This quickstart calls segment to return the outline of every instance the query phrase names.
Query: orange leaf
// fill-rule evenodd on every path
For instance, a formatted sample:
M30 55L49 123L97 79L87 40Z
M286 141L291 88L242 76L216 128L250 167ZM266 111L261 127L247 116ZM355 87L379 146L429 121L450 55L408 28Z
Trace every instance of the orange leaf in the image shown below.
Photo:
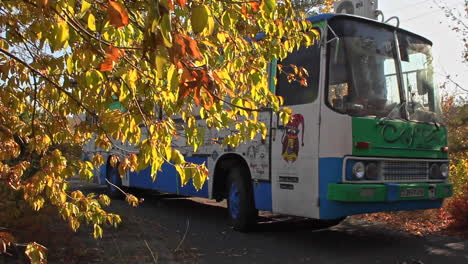
M112 71L114 66L114 61L109 57L107 58L101 63L99 67L99 71Z
M186 0L176 0L177 4L182 7L185 7L186 5Z
M112 46L113 45L109 46L107 51L106 54L109 58L111 58L114 62L118 62L119 58L123 56L124 55L124 51Z
M121 28L128 24L129 22L128 12L127 11L121 4L114 1L109 1L108 13L109 17L110 23L118 28Z
M208 98L204 100L204 104L205 108L209 110L210 109L212 108L214 99L210 92L206 93L207 97Z
M233 98L235 98L236 97L233 91L230 89L226 87L224 90Z
M190 89L186 87L183 87L183 86L179 88L179 100L180 100L186 97L190 94Z
M173 11L174 9L174 4L172 0L167 0L168 4L170 10Z
M196 87L194 90L194 95L193 97L196 105L200 105L200 92L201 88L200 87Z
M258 12L260 9L259 5L260 6L259 2L250 2L250 4L254 12Z
M185 43L187 47L187 53L193 58L197 60L202 60L203 58L199 49L197 43L194 39L186 35L182 37L184 37Z
M190 71L186 68L184 66L183 71L180 79L180 83L185 83L190 82L196 80L195 77L196 77L196 73L192 71Z
M184 57L187 54L192 58L196 60L202 60L203 58L201 53L195 40L189 36L182 34L178 34L174 35L174 44L173 49L174 55L180 58Z
M177 56L181 57L185 56L186 52L186 46L185 41L182 35L178 34L177 33L174 37L173 47L175 52Z
M248 17L248 14L247 9L245 4L243 4L242 7L241 12L244 16Z

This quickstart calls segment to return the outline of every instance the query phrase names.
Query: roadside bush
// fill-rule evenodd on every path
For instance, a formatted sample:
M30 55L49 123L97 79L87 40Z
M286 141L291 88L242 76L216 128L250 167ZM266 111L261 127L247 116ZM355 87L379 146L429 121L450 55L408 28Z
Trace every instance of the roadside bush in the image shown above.
M450 180L454 186L454 197L462 196L467 193L468 179L468 153L461 154L451 154L450 176Z
M449 228L456 229L464 230L468 230L468 184L465 183L464 188L460 190L464 193L463 194L455 196L446 203L446 208L450 215L451 221Z

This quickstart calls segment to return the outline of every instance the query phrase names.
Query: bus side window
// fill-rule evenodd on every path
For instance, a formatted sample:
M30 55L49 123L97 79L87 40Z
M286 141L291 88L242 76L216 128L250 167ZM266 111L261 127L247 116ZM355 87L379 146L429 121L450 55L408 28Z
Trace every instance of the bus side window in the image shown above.
M305 47L301 47L300 49L293 52L286 58L278 63L282 66L282 71L280 71L278 66L277 75L276 94L284 98L284 105L296 105L310 103L316 100L318 94L320 70L320 46L318 41L313 46ZM308 73L306 86L302 85L298 80L288 81L288 74L295 72L290 65L294 65L298 67L302 67L306 69Z

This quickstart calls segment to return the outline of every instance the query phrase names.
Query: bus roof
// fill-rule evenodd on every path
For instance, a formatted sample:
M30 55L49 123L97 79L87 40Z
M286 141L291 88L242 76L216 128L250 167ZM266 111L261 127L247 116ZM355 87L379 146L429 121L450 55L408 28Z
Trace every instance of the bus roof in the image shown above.
M393 31L396 27L395 26L375 20L359 16L347 14L324 13L306 18L306 20L311 22L313 23L317 23L323 21L327 21L333 18L338 17L346 17L351 19L364 20L373 23L379 24L383 26L391 28ZM424 37L409 31L401 28L397 28L398 30L418 37L424 39L424 41L428 42L432 46L433 43L428 39ZM259 41L262 40L266 33L262 32L257 34L254 38L255 41ZM248 40L251 41L250 37Z
M353 19L365 20L372 23L376 23L393 29L397 28L395 26L375 20L364 17L353 15L347 14L343 14L323 13L325 14L321 14L309 17L305 20L309 21L313 23L317 23L323 21L327 21L335 17L347 17ZM423 39L432 45L432 42L428 39L420 35L414 33L410 31L398 27L397 29L406 33L419 37Z

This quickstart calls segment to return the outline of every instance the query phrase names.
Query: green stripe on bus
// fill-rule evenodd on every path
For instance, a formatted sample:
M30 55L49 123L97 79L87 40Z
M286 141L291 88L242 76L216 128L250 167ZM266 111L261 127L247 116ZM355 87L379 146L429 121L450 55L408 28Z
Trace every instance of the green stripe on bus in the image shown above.
M444 159L448 159L448 153L440 150L447 145L447 128L441 125L401 121L397 120L381 120L370 118L353 117L352 121L353 155L358 156L387 157L431 158ZM356 147L357 142L366 142L370 143L370 147L366 149Z
M396 201L441 199L451 197L453 192L453 185L449 183L438 183L434 184L424 183L410 183L406 184L398 184L397 196L397 200L390 200L387 192L389 191L388 186L384 184L328 184L328 192L327 199L332 201L353 202L387 202ZM402 197L403 193L408 193L408 189L410 191L422 190L423 194L419 196L409 197ZM430 194L433 185L435 188L433 195Z

